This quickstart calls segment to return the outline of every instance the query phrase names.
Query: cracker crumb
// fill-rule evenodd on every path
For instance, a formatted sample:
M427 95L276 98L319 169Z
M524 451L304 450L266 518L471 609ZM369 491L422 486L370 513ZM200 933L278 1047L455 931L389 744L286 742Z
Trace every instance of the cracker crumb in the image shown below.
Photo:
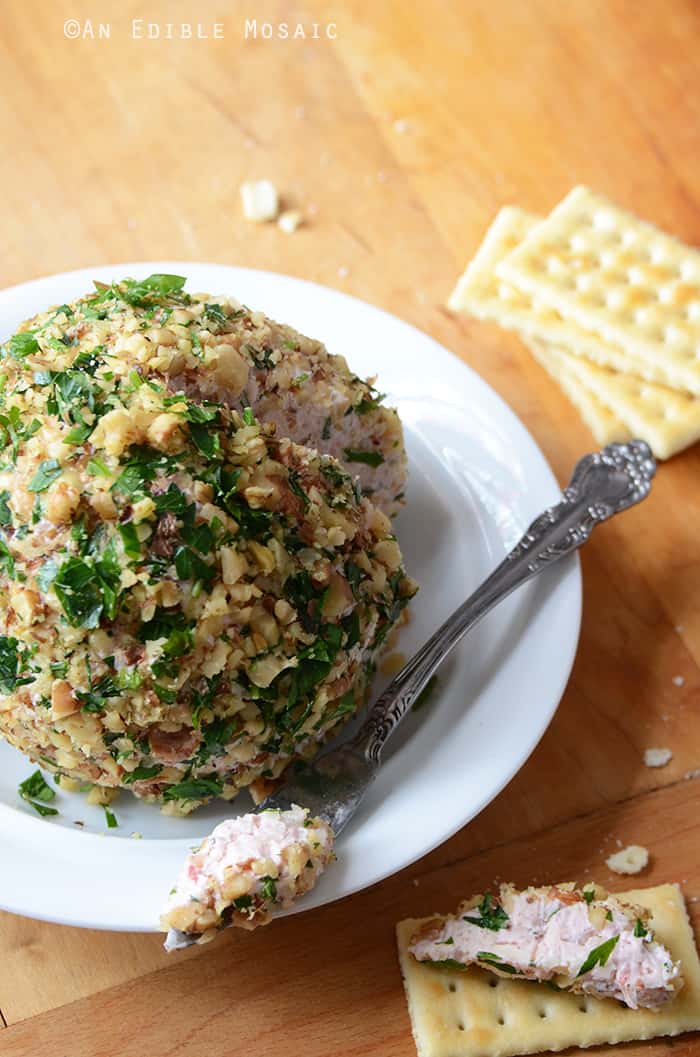
M342 266L338 268L337 273L340 278L346 278L349 274L349 270L346 266Z
M277 221L279 228L288 234L294 233L303 222L303 214L298 210L287 210L281 213Z
M678 687L684 686L685 680L682 675L677 675L672 678L673 684Z
M411 127L410 123L406 118L402 118L394 121L393 126L395 132L399 134L404 134L410 131Z
M412 882L415 887L418 887L420 883L419 879L418 878L414 878Z
M240 191L244 215L247 220L257 223L269 221L276 219L279 212L279 196L275 186L270 180L247 181L240 185Z
M684 626L681 624L679 624L675 626L675 631L679 634L681 634L684 630Z
M673 755L672 751L668 748L648 748L644 754L644 762L647 767L652 768L662 767L669 763Z
M644 846L630 845L615 853L606 859L606 865L613 872L625 875L637 874L647 866L649 861L649 852Z
M131 839L142 839L142 833L138 832L139 831L135 831L130 834Z

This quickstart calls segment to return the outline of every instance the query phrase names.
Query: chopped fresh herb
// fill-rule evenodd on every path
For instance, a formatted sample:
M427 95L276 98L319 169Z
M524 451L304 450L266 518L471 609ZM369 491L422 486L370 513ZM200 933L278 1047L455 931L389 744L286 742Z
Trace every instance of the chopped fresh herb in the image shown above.
M8 501L10 497L10 493L5 490L0 493L0 526L6 526L11 524L12 522L11 512L9 508Z
M177 691L175 690L164 687L158 684L154 684L153 689L160 701L169 704L174 704L177 700Z
M340 699L336 707L327 715L323 717L322 721L323 725L330 725L336 723L342 716L354 713L356 710L356 704L353 691L349 689Z
M490 952L478 952L476 956L477 960L503 972L509 974L517 974L518 970L514 967L501 961L498 956Z
M126 784L132 784L137 781L142 781L154 778L162 772L162 767L159 763L152 765L139 765L132 771L124 774L122 780Z
M228 318L220 304L210 304L208 303L204 305L204 315L206 319L214 323L218 326L223 326L227 323Z
M255 418L251 407L248 406L244 408L242 416L244 423L248 426L253 426L255 423Z
M503 907L495 901L491 893L487 891L477 909L478 913L478 917L463 916L463 920L476 926L494 931L498 931L509 924L509 918Z
M254 366L258 369L268 369L273 366L272 355L274 350L267 346L260 350L249 344L243 346L252 359Z
M5 571L10 579L14 579L15 575L15 565L14 558L5 542L0 539L0 570Z
M296 496L302 500L303 510L306 511L310 504L308 496L300 484L300 478L298 473L292 469L288 469L288 481L290 489Z
M221 451L221 444L219 434L209 428L203 423L190 422L190 435L195 446L199 452L211 458L217 456Z
M27 424L23 419L19 406L13 405L4 413L0 414L0 449L10 446L12 459L15 462L19 451L20 442L30 439L42 426L37 418Z
M96 682L93 681L92 673L88 665L88 689L84 691L76 691L76 695L81 704L82 711L96 713L104 711L105 704L108 699L119 696L120 689L110 675L104 676Z
M454 938L450 936L447 940L443 941L438 941L436 945L453 945L454 943Z
M125 554L129 559L137 561L141 558L141 545L134 522L127 522L119 525L119 531L123 545Z
M65 678L68 671L68 662L64 660L65 661L58 661L50 662L49 666L52 674L59 678Z
M589 906L592 903L595 897L595 889L587 889L583 891L583 895L584 899Z
M119 284L115 292L124 300L136 307L146 307L155 301L181 293L186 281L186 277L168 274L155 273L142 280L126 280Z
M54 791L46 782L38 768L32 775L19 784L18 790L20 797L28 803L42 816L54 816L58 814L58 809L46 806L48 802L53 801L56 795Z
M136 689L142 685L142 678L139 672L135 669L122 668L116 674L115 682L117 687L121 690L130 689Z
M590 951L576 975L578 977L590 971L597 965L604 967L619 940L619 934L612 937Z
M167 492L153 496L156 508L159 513L166 512L171 512L182 516L189 504L184 494L176 485L171 483Z
M36 769L28 779L25 779L19 786L20 795L24 798L36 799L45 802L49 802L55 799L55 790L52 789L45 780L40 770Z
M118 828L118 823L117 818L108 805L103 805L106 822L108 828Z
M466 966L462 963L455 959L447 958L448 959L433 960L422 962L422 964L435 968L442 968L460 970L466 969Z
M294 378L291 382L291 388L299 388L310 378L310 374L307 372L303 372Z
M325 440L330 439L331 433L331 417L329 416L325 419L321 435L321 439Z
M384 462L384 457L380 452L374 451L364 451L353 449L344 449L344 456L347 462L364 464L374 468L376 468Z
M350 584L354 596L358 599L358 593L359 585L363 577L363 571L354 561L350 560L345 564L345 576Z
M196 762L200 765L213 756L220 755L225 752L238 723L235 717L231 718L220 717L202 727L202 742L196 754Z
M28 650L17 639L0 635L0 692L7 694L12 693L17 687L30 683L34 680L34 675L22 674L26 669Z
M9 351L11 356L15 358L23 358L38 351L39 347L34 332L27 331L13 335L9 340Z
M380 393L375 390L373 397L364 398L350 409L359 415L364 415L377 409L385 398L386 394Z
M36 493L44 491L55 481L61 476L63 469L60 463L55 459L43 460L28 487L28 491Z
M634 936L638 938L644 938L648 935L648 931L641 919L637 918L635 924L634 932Z
M277 880L269 876L266 876L261 879L261 892L263 899L269 902L277 902Z
M174 562L177 573L181 580L201 581L205 583L211 582L216 576L216 568L206 562L190 548L185 546L179 546L175 553Z
M611 921L613 920L613 915L611 910L609 909L606 914L605 916L606 920Z
M233 905L235 909L241 911L250 908L253 902L252 896L248 895L243 895L233 900Z
M120 576L120 567L111 542L100 557L90 559L72 556L60 567L53 581L53 587L69 623L74 627L97 628L103 614L109 619L113 619L116 614Z
M179 783L166 787L163 793L165 801L184 799L189 800L201 800L206 798L219 796L223 789L223 782L217 779L209 778L185 780Z
M104 461L95 456L94 456L87 462L87 473L93 476L111 477L111 471Z
M329 459L329 461L321 464L321 471L329 482L336 487L341 488L348 484L350 479L348 474L338 465L334 461Z
M158 470L166 472L172 467L172 459L156 449L146 446L132 445L129 452L129 457L117 479L112 486L112 491L119 492L129 495L144 491L146 483L155 479Z

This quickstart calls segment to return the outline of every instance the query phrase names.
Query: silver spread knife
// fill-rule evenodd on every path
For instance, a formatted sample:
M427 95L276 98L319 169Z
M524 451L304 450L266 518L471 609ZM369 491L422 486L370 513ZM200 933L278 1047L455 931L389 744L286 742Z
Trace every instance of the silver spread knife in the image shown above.
M348 741L320 753L312 762L294 761L287 770L284 783L255 809L259 812L270 809L285 810L299 804L329 824L337 836L347 824L379 770L383 748L435 672L463 637L495 606L525 582L585 544L594 526L642 501L648 495L657 466L648 445L640 440L608 445L601 452L585 455L578 463L560 502L537 516L519 542L475 592L448 618L390 683L372 707L359 729ZM196 942L196 938L171 928L166 943L167 949L178 949Z

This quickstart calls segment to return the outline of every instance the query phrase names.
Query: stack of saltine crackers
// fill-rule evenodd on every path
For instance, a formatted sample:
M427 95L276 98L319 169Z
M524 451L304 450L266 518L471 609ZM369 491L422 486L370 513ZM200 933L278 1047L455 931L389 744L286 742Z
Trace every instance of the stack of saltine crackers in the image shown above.
M514 207L503 207L449 300L450 307L497 323L518 333L539 362L560 385L601 444L638 437L646 440L658 458L665 459L700 439L700 253L582 186L576 188L544 219Z

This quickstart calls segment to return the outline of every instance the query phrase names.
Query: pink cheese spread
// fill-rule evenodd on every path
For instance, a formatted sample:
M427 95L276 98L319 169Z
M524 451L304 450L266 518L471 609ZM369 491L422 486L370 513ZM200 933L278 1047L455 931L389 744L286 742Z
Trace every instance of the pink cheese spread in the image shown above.
M617 999L631 1008L658 1009L673 998L682 985L679 962L675 964L669 951L655 940L646 923L647 913L591 888L584 891L563 885L517 892L511 886L502 886L498 899L488 895L461 906L459 914L426 924L414 938L409 950L418 961L461 968L475 963L498 974L551 982L555 987L596 997Z
M268 923L274 911L288 907L303 894L311 889L327 864L333 857L333 832L321 819L310 818L307 810L296 806L287 811L270 810L249 814L221 823L186 860L161 919L164 930L174 929L202 940L211 938L221 928L231 924L249 928Z

